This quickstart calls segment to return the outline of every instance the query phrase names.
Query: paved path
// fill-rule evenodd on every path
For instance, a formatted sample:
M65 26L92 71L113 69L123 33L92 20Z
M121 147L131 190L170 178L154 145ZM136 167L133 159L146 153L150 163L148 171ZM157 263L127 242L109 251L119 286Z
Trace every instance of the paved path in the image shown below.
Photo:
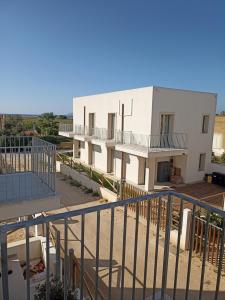
M108 281L110 231L110 221L111 215L110 211L106 210L101 212L100 238L99 240L100 246L100 261L99 282L101 289L108 300L107 291ZM120 294L120 290L122 247L123 219L123 211L120 209L115 209L114 239L113 258L112 299L119 299ZM58 187L58 192L62 191L63 197L63 203L68 204L56 212L63 211L72 210L102 203L99 200L91 201L90 197L85 194L81 197L79 189L72 187L65 181L57 179ZM95 270L96 229L96 214L92 213L85 217L85 269L94 280ZM124 299L131 299L132 291L134 244L135 218L129 215L127 221L127 237L126 258ZM136 286L136 299L142 299L142 294L144 262L146 231L146 226L143 222L139 222L139 230L137 264L136 278L135 282ZM73 248L77 257L80 258L80 238L81 222L80 218L74 218L69 221L69 248ZM148 261L147 288L146 297L151 295L153 282L154 256L155 252L155 229L152 225L150 232L150 239ZM198 293L200 281L201 267L201 261L195 256L192 261L192 266L189 299L198 299ZM187 271L187 252L182 252L180 258L177 292L177 299L184 299ZM204 292L202 299L207 300L213 299L214 295L216 276L212 266L207 264L205 273ZM168 275L167 294L172 295L174 279L175 259L175 248L171 245L170 251ZM157 287L161 287L163 256L164 249L163 244L164 241L162 233L160 240L158 266ZM55 224L63 236L64 227L63 222L59 220ZM222 277L221 282L222 290L225 291L225 281ZM225 299L225 292L222 292L219 299ZM88 201L84 204L86 195ZM72 203L68 202L72 199Z

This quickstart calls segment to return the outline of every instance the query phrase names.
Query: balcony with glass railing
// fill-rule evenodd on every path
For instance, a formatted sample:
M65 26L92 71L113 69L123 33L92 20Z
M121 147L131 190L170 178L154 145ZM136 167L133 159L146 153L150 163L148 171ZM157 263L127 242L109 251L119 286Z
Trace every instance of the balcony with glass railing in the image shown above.
M59 135L67 137L73 137L74 133L74 131L73 124L67 124L69 123L64 124L60 123L59 126Z
M117 131L116 139L117 143L118 144L131 146L142 149L148 152L162 151L169 150L182 150L187 148L187 135L183 133L174 133L168 134L150 135L138 134L131 132L133 131L128 131L120 132L122 131Z
M24 204L24 215L26 215L32 207L29 203L34 200L47 199L51 197L55 197L55 161L56 149L55 145L49 143L36 137L10 137L2 136L0 139L0 219L1 219L16 215L22 213L23 210L19 212L15 207L22 203ZM8 215L4 215L4 208L8 211ZM55 207L55 202L52 200L52 207ZM49 206L51 207L51 202L48 202Z

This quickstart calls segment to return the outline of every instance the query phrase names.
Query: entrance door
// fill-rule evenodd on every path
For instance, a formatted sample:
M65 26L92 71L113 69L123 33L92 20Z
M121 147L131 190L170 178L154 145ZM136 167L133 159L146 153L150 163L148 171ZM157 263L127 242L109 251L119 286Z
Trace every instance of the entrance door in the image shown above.
M168 161L164 161L162 162L158 162L157 169L157 182L168 182L170 179L170 162Z

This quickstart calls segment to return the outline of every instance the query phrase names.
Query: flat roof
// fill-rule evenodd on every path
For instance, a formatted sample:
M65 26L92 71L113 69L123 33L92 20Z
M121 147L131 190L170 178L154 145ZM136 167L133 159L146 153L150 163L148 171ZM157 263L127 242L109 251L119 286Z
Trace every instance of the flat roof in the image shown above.
M178 91L194 93L200 93L211 94L217 96L217 93L213 92L204 91L200 91L188 89L175 88L167 87L158 86L154 85L149 85L151 86L146 86L134 88L127 89L121 90L116 90L103 92L91 94L84 95L78 96L73 96L73 99L86 97L93 96L108 94L114 93L125 92L135 90L147 89L148 88L157 89L155 88L162 89Z

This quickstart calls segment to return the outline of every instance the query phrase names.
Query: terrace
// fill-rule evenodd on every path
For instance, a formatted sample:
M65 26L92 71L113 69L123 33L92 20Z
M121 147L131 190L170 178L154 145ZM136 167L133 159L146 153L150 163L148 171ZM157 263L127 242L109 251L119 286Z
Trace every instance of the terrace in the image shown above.
M56 151L55 146L36 137L0 137L0 205L1 209L0 218L2 220L30 214L58 207L59 205L59 200L56 196L55 191L55 155Z

